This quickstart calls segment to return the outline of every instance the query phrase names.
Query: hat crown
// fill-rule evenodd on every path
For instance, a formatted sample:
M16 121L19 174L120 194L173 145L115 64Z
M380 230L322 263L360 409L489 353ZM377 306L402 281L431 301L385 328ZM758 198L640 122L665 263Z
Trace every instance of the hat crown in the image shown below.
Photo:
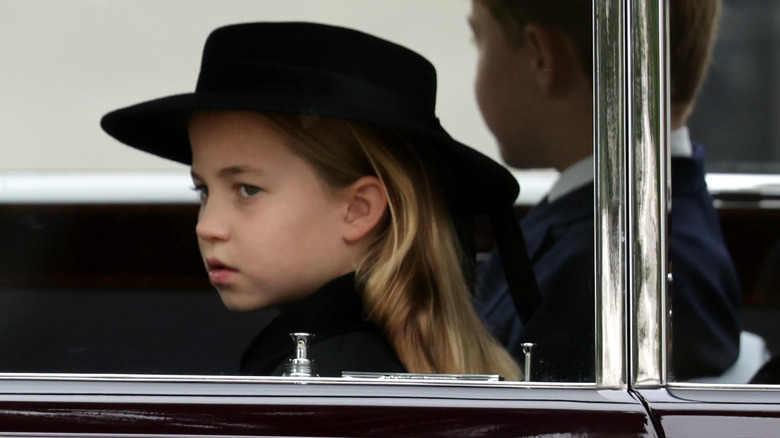
M356 30L316 23L298 22L268 22L235 24L216 29L209 35L204 48L197 91L240 89L247 91L266 89L269 82L278 87L304 88L315 94L347 96L347 92L369 94L362 101L395 106L392 112L397 114L416 115L417 123L423 120L435 124L436 74L434 67L423 57L404 47Z

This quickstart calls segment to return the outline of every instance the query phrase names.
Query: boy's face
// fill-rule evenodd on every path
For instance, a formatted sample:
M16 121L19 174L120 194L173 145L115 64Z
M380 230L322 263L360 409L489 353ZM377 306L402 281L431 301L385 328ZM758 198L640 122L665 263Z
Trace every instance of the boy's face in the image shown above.
M308 162L291 152L282 136L260 115L253 112L223 112L197 113L189 127L193 156L192 173L195 186L201 193L201 207L196 231L202 256L212 282L228 309L246 311L265 308L304 297L332 279L352 271L352 254L339 233L346 207L335 191L327 188Z
M475 92L478 104L485 123L498 141L502 157L510 165L518 166L532 164L527 162L519 162L520 148L527 147L526 142L528 135L530 111L530 104L533 92L530 86L534 78L526 77L528 69L524 63L528 62L522 47L513 46L505 35L502 27L487 8L475 0L472 4L472 10L468 20L471 27L478 52L478 62L475 83Z

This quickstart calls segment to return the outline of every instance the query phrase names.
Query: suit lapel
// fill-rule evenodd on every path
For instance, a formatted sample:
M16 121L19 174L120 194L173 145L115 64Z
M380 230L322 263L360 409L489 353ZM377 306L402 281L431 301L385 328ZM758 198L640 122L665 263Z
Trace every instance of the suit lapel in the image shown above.
M548 202L546 198L529 212L526 217L522 219L521 224L530 258L533 264L545 251L548 246L547 242L553 241L555 228L564 225L588 215L593 215L594 211L593 184L589 183L559 198L552 202Z

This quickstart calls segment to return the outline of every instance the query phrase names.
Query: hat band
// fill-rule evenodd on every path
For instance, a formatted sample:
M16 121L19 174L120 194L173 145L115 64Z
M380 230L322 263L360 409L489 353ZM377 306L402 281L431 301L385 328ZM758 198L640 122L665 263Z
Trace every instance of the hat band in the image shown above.
M334 100L354 107L357 112L353 118L359 118L361 110L374 112L378 110L391 120L413 125L423 125L430 128L438 128L438 123L433 112L435 96L429 98L423 97L424 101L392 92L384 88L353 78L325 71L294 66L282 66L257 63L231 62L209 67L204 66L199 75L196 92L232 92L241 91L254 94L262 93L271 96L287 95L300 97L301 102L311 101Z

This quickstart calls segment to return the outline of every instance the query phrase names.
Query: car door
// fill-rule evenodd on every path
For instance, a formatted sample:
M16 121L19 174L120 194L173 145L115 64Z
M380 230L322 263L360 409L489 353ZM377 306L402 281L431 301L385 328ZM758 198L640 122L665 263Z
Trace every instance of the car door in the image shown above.
M0 375L0 436L190 436L692 436L771 436L778 422L777 387L731 386L667 381L666 348L667 314L666 227L666 112L664 94L664 1L621 1L594 2L596 55L595 98L596 252L596 379L592 382L495 382L454 379L448 376L417 376L413 378L293 378L237 376L218 363L187 372L181 361L155 372L160 360L180 340L162 345L151 358L140 358L139 344L130 344L114 363L107 359L102 370L90 370L90 359L68 368L61 365L89 349L89 344L60 345L31 368L5 367ZM171 276L156 277L131 269L123 272L130 287L120 293L93 275L69 276L68 267L85 268L60 257L65 279L90 278L91 287L71 285L35 294L45 267L21 280L5 271L0 288L8 310L30 312L3 327L6 337L43 326L39 340L55 337L67 329L50 323L62 308L57 299L87 296L95 315L102 313L99 305L133 302L107 317L109 326L133 324L152 333L141 347L169 335L172 326L147 324L151 306L194 301L199 283L175 283L191 274L185 266L170 286ZM63 243L59 233L41 236L48 216L58 223L78 210L72 231L88 255L102 239L79 239L87 235L78 224L123 224L127 244L142 242L153 232L174 239L194 205L185 195L173 195L159 223L150 222L150 211L160 207L160 200L121 201L110 196L93 201L77 195L67 200L39 202L28 192L27 198L2 197L3 240L20 247L29 242ZM193 257L191 246L178 244L158 250L163 258ZM144 265L133 253L150 250L142 245L117 249L131 256L115 259L130 266ZM227 317L209 313L194 319L180 339L188 339L201 323ZM216 344L204 329L186 354L200 354L198 346ZM239 327L251 331L257 321L230 321L221 326L226 332ZM95 175L81 175L94 185L109 186L118 175L108 175L90 181ZM19 187L20 174L2 173L3 187ZM68 180L52 174L34 176L31 187L48 177L56 185ZM54 246L36 249L36 258L61 254ZM51 299L48 310L38 301L19 301L32 295ZM155 317L176 319L186 315L160 312ZM69 325L88 322L77 315L68 320ZM212 308L203 297L195 309ZM247 14L257 14L268 5L263 3ZM98 327L93 325L90 333L106 336ZM123 348L107 348L100 353L112 354ZM141 365L127 365L135 357Z
M777 142L773 127L777 121L775 88L779 22L777 5L773 2L761 1L746 2L726 0L723 4L722 18L711 70L690 125L692 134L707 144L709 166L708 185L715 198L726 241L738 272L742 288L740 321L743 326L738 361L722 375L684 381L675 378L667 371L637 374L631 385L647 404L656 425L668 437L691 437L776 436L780 426L780 389L777 371L754 380L763 365L777 355L779 346L776 340L780 284L776 276L774 249L780 227L776 191L778 181L776 159ZM672 352L675 346L651 340L636 332L634 358L638 361L660 347L661 351ZM636 320L655 319L670 330L675 329L668 319L668 313L659 313L635 297ZM674 313L674 302L669 310Z

